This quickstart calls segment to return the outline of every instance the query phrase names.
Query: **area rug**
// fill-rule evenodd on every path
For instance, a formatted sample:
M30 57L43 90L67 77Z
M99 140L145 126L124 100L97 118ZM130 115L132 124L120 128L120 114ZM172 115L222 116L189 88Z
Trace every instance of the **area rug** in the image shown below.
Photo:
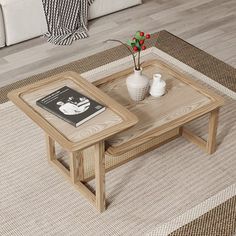
M173 141L108 173L106 177L108 208L103 214L98 214L94 208L67 182L51 167L47 164L43 132L10 102L7 102L6 93L14 88L36 81L63 70L73 70L81 73L90 80L94 79L94 74L97 67L106 68L109 63L127 56L120 47L108 50L102 53L27 79L5 87L1 89L0 122L1 145L0 184L0 235L161 235L231 235L235 232L236 226L235 214L236 176L235 140L236 136L235 69L223 63L165 31L161 31L157 54L165 59L206 86L214 88L216 92L225 97L226 103L221 112L218 136L218 147L217 152L209 156L182 138ZM205 138L206 134L207 116L190 124L190 128L197 132ZM225 71L225 77L213 68L219 67ZM149 46L156 45L154 40ZM175 47L171 42L175 41Z

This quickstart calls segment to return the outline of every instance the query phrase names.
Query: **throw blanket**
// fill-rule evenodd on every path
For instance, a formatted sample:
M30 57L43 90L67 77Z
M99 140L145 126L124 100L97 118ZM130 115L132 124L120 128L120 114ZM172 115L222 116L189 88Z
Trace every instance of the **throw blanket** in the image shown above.
M48 42L50 42L59 45L69 45L75 40L84 38L88 37L87 31L88 15L88 9L89 5L91 5L94 0L42 0L45 14L48 27L48 33L44 36L48 37Z

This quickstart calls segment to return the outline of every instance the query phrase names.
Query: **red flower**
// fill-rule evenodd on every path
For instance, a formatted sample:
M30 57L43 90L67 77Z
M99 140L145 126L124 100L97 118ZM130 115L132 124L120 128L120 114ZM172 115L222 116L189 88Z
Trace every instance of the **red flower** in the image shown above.
M144 32L140 32L140 36L144 36Z
M136 46L134 46L133 49L134 51L138 51L138 47Z
M144 44L144 40L140 40L139 44L140 42L140 45Z
M146 39L150 39L151 35L150 37L150 34L146 34Z
M146 48L147 47L143 45L142 48L142 50L145 50Z

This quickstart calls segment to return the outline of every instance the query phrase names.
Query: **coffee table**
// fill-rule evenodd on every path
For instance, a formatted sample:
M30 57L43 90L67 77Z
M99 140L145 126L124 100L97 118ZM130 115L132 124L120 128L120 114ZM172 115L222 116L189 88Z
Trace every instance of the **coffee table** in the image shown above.
M56 76L45 79L37 83L32 84L13 91L8 94L9 98L25 113L38 125L43 129L46 134L46 140L48 157L48 161L62 173L66 178L70 180L75 187L101 212L105 210L105 181L104 140L115 134L124 130L132 126L138 122L137 117L100 90L74 72L65 72ZM40 107L36 105L36 101L59 89L65 85L97 101L105 106L106 110L80 126L76 128ZM82 164L83 161L82 150L94 145L94 150L96 193L82 182L83 171ZM55 142L69 152L69 170L58 161L55 149Z
M160 60L154 60L147 61L142 65L144 74L151 78L154 73L161 73L167 84L167 93L160 98L155 98L148 96L142 102L133 102L129 97L125 82L126 77L134 70L129 68L101 79L93 83L95 86L83 80L79 75L69 72L47 79L41 82L14 91L9 94L9 98L38 124L46 132L46 136L49 161L63 173L86 198L95 205L100 212L105 211L105 171L109 171L149 151L178 137L182 136L194 143L211 155L216 149L216 137L219 109L224 103L223 98L215 93L194 81L186 75ZM35 105L36 100L65 85L74 88L88 96L91 96L110 108L106 113L102 113L100 119L86 122L82 128L81 132L76 132L78 128L74 128ZM185 127L186 124L206 114L209 114L209 120L208 137L206 141L192 132ZM69 163L69 168L67 168L58 161L55 152L55 141L70 152ZM96 195L88 189L86 183L95 177L96 186ZM90 154L95 154L95 163L91 171L87 172L87 160L91 159ZM94 127L97 123L101 122L100 128Z

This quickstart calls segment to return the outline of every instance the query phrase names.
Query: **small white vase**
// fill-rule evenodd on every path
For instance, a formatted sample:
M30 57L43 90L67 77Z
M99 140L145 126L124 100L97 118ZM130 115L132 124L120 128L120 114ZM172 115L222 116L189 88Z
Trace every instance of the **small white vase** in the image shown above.
M138 70L135 70L134 68L134 73L128 76L126 80L126 83L129 94L132 100L137 101L139 101L144 100L147 93L149 89L149 79L144 75L142 75L142 69Z
M165 94L166 88L166 82L160 78L162 77L161 74L154 74L153 77L153 79L151 87L149 92L151 95L151 96L155 97L159 97Z

